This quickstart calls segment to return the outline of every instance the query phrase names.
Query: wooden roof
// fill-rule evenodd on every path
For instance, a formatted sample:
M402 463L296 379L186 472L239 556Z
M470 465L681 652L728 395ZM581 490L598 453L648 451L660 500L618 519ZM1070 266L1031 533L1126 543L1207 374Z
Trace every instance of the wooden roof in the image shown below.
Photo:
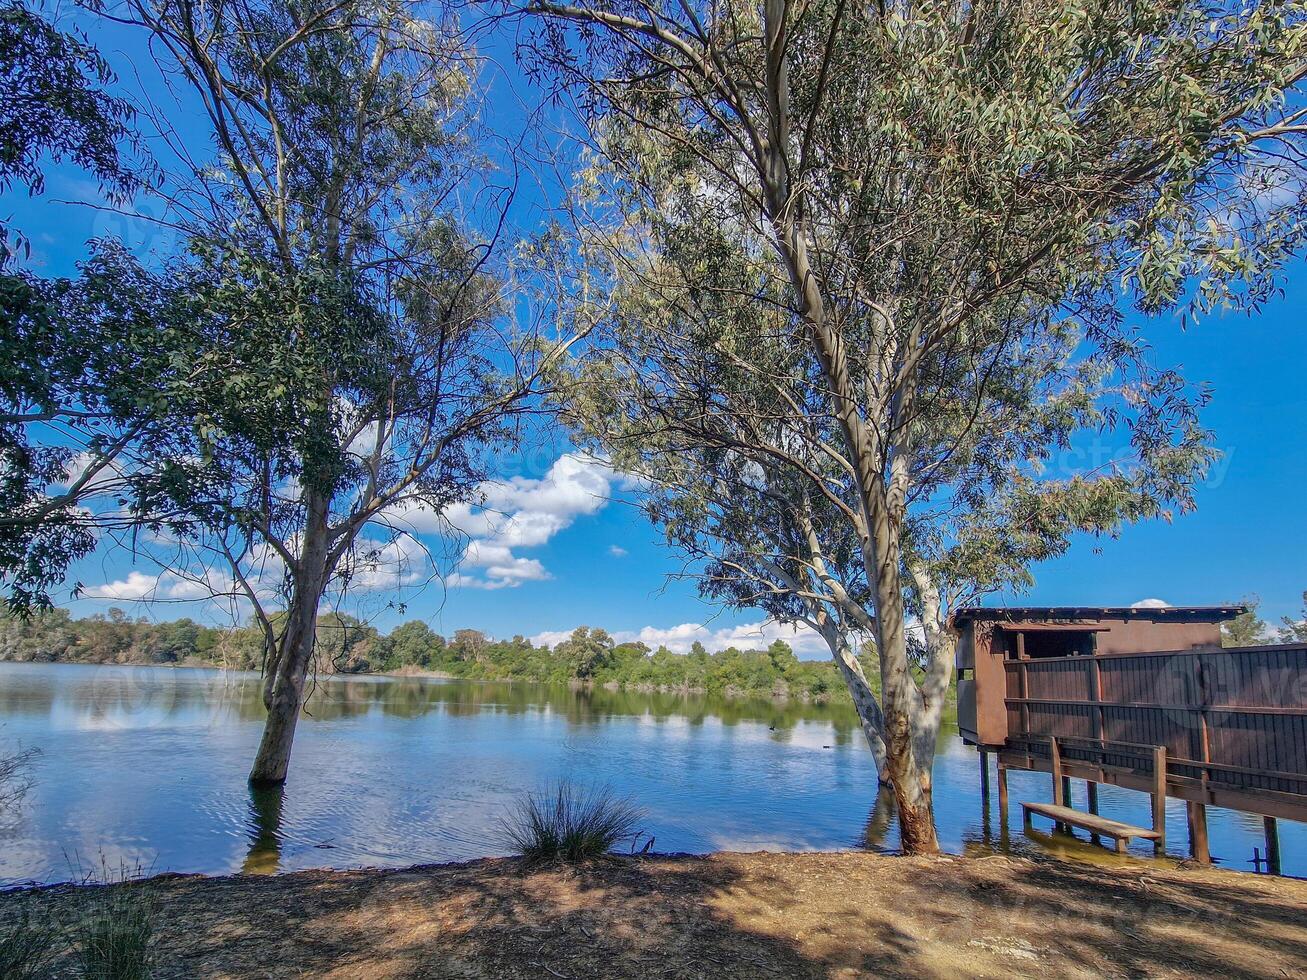
M1028 628L1034 628L1035 623L1055 621L1066 623L1092 623L1100 620L1111 619L1189 622L1222 622L1233 618L1248 610L1244 605L1224 605L1220 606L1116 607L968 607L957 610L952 617L954 626L960 626L968 622L987 621L1009 624L1019 623Z

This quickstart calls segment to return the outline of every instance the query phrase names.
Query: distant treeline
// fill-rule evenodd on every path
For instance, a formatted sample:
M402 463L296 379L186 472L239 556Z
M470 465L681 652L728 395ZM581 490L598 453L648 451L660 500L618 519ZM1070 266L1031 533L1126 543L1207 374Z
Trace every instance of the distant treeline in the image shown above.
M420 621L405 622L386 635L351 616L333 613L320 619L315 653L318 673L372 673L422 670L471 679L536 681L546 683L588 683L641 690L681 690L728 694L768 695L819 701L849 698L837 668L829 661L800 661L788 644L777 640L765 650L728 649L710 654L697 642L687 655L637 642L617 643L603 630L582 627L553 647L535 645L522 636L497 641L474 629L457 630L448 640ZM215 628L184 619L165 623L133 618L115 607L105 614L74 620L66 610L53 609L25 620L0 616L0 660L19 661L140 664L206 664L239 669L259 669L262 656L262 637L257 627ZM866 663L869 678L875 669Z

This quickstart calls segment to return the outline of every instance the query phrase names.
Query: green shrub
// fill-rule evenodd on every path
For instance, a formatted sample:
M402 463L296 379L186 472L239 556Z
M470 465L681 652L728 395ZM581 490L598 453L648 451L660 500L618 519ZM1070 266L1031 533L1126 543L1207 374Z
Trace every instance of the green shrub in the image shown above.
M9 980L28 980L44 974L44 969L60 936L59 929L50 923L39 921L29 914L20 922L0 932L0 976Z
M150 948L156 904L146 885L123 883L115 885L96 886L97 891L85 916L73 929L73 939L82 974L88 980L148 980L153 974L153 958Z
M607 854L623 841L634 842L640 834L639 824L644 818L644 812L627 799L614 796L608 788L579 789L565 781L545 791L526 795L504 822L504 834L512 849L531 863L561 862L577 862Z

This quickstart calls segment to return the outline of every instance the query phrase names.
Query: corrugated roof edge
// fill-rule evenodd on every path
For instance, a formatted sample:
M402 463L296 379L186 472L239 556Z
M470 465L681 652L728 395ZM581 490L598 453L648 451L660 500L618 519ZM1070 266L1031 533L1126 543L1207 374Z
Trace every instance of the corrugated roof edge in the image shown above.
M1170 618L1209 621L1220 621L1238 616L1248 610L1245 605L1223 605L1218 606L1116 607L967 607L956 610L950 619L956 624L972 621L1023 620L1039 619Z

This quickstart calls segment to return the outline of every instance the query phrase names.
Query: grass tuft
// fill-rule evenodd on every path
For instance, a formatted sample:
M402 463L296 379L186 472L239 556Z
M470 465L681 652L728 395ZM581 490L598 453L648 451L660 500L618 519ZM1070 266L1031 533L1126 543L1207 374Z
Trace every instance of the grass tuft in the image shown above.
M628 799L615 796L609 788L578 788L565 780L541 792L529 794L522 798L504 822L503 829L505 838L514 851L531 863L578 862L607 854L623 841L635 841L641 834L640 825L645 813Z
M148 884L130 880L131 876L124 871L117 875L118 883L111 883L112 876L105 874L105 884L93 886L95 893L84 916L72 929L72 937L82 975L89 980L150 980L154 969L153 954L150 947L157 904Z
M62 936L57 926L37 921L34 916L29 915L22 920L0 933L0 976L9 980L25 980L45 975L45 967Z

